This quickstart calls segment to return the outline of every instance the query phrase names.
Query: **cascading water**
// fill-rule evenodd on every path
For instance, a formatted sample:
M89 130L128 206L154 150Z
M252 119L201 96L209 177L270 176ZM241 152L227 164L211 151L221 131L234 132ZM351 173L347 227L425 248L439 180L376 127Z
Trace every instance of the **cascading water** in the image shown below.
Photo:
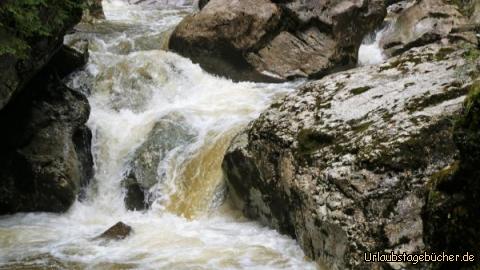
M294 88L294 84L277 85L233 82L207 74L188 60L165 50L169 33L184 15L192 11L191 3L184 1L142 1L138 6L125 1L111 0L103 2L107 21L89 25L79 25L77 33L66 38L66 44L77 45L84 39L89 40L90 60L85 70L72 75L70 86L88 93L92 109L88 124L94 133L93 146L96 174L86 192L86 198L78 202L65 214L31 213L0 217L0 269L43 269L46 265L56 269L318 269L315 264L306 260L303 253L294 240L242 217L226 203L219 207L223 194L220 164L229 141L239 129L253 119L274 100ZM124 202L125 192L122 182L138 161L135 152L152 139L151 133L162 137L160 146L169 145L157 153L146 153L150 161L157 159L149 157L155 155L159 162L153 164L156 182L148 189L148 197L152 204L148 211L126 211ZM102 242L91 239L118 221L122 221L132 226L135 233L121 242Z
M371 34L366 36L363 41L359 49L358 58L358 64L362 66L378 64L384 62L387 58L384 53L380 46L380 42L382 37L387 30L388 32L388 25L383 28L374 32Z

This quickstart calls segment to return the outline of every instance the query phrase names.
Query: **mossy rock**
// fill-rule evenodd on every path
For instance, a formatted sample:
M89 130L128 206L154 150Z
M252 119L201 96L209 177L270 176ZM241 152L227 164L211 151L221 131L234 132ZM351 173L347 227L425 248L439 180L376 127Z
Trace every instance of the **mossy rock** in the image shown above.
M41 38L57 36L56 35L72 23L70 22L81 16L82 12L85 7L84 1L65 0L61 1L49 0L36 0L22 1L6 0L0 6L0 56L4 54L11 54L24 59L30 52L31 46Z
M304 129L299 132L297 137L298 143L298 150L300 154L305 155L311 154L317 150L325 146L332 144L334 141L334 137L331 135L316 131L312 129Z

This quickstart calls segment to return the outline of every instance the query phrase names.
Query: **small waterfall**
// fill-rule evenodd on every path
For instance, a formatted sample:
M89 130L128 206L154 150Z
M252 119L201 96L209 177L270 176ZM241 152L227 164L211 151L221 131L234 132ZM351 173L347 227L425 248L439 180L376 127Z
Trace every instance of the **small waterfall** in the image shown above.
M383 34L388 30L388 26L369 34L365 37L359 50L358 60L358 64L361 66L378 64L383 62L387 59L380 46L380 42Z
M87 191L86 200L77 202L66 214L30 213L0 218L0 269L54 266L63 269L317 269L316 265L308 261L295 241L255 222L246 220L226 202L222 204L224 196L223 178L221 168L223 156L233 136L271 103L296 87L295 83L278 84L238 83L208 74L189 60L166 50L169 34L185 15L193 11L192 1L132 1L109 0L103 2L107 20L93 25L79 25L76 33L66 37L65 43L77 47L89 40L90 59L86 69L71 75L70 86L87 94L92 108L88 125L93 131L93 146L96 174ZM136 180L146 187L147 199L152 205L147 211L128 211L125 207L126 190L122 183L131 173L136 173ZM122 242L104 243L91 240L119 220L133 227L134 233Z

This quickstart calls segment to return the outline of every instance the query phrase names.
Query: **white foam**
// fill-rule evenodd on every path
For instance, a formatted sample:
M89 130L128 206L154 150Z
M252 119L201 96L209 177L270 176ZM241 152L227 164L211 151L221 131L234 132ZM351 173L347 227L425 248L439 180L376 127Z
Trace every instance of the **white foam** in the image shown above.
M359 49L358 60L358 64L361 66L380 64L386 60L386 56L384 55L383 51L380 46L380 41L382 37L383 33L385 33L386 29L378 30L374 35L374 40L369 40L368 36L362 44Z
M68 268L103 269L126 266L137 269L315 269L315 264L306 261L303 253L295 241L255 222L245 220L227 205L191 220L180 217L164 210L165 199L176 193L183 162L204 146L211 144L216 138L246 124L253 119L274 99L293 89L293 84L274 85L270 84L237 83L207 74L189 60L172 53L160 50L162 45L147 51L136 51L135 46L129 51L119 54L116 49L121 41L147 36L171 29L181 18L187 8L159 9L149 5L129 5L126 1L110 0L104 3L106 16L110 21L134 26L121 33L90 34L91 55L87 69L72 77L71 86L77 88L87 85L93 86L92 93L89 97L92 109L88 125L94 133L93 148L96 171L95 178L89 188L86 202L78 202L65 214L19 214L0 218L0 267L11 265L11 261L24 261L33 257L47 265L52 263L44 258L54 257ZM156 122L163 117L172 114L178 114L184 117L184 124L196 133L195 142L183 146L163 160L159 170L164 170L166 177L154 208L144 213L125 210L121 182L132 154L137 147L143 143ZM120 242L104 243L91 240L117 221L122 221L133 227L134 232L132 236Z

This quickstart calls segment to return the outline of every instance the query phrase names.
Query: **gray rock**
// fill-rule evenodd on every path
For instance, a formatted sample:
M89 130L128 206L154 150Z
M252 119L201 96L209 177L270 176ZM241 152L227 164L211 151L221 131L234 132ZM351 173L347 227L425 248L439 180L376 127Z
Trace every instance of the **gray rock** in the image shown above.
M175 115L171 115L160 120L156 123L144 143L135 151L130 167L130 172L122 184L128 190L125 198L127 208L131 210L135 209L140 211L149 205L145 198L145 193L161 180L162 176L158 174L158 168L161 162L169 152L177 148L183 147L193 140L195 136L192 130L183 125L184 120L181 116Z
M387 54L392 55L397 55L413 47L421 46L444 39L455 40L466 40L476 45L477 41L475 35L467 26L469 23L468 17L464 16L455 5L450 5L441 0L420 0L422 1L413 2L406 8L391 18L392 24L388 31L385 32L380 42L382 47L385 49Z
M390 269L388 265L365 263L364 252L419 252L424 249L421 211L425 201L426 183L430 176L451 163L458 152L452 139L452 118L458 115L476 67L463 59L463 46L431 44L427 46L412 49L400 56L392 58L385 64L362 67L330 75L321 80L309 83L279 102L274 104L246 129L233 140L222 165L233 201L246 215L296 238L308 256L327 265L332 269ZM405 265L390 265L396 269Z
M357 1L344 0L340 1L280 1L272 2L267 0L257 1L239 1L211 0L201 11L185 18L177 27L171 37L169 45L170 48L200 64L207 71L239 80L278 81L302 77L319 77L338 69L350 67L356 64L358 50L364 35L376 28L382 21L386 13L384 1L376 0L369 1L365 0Z

